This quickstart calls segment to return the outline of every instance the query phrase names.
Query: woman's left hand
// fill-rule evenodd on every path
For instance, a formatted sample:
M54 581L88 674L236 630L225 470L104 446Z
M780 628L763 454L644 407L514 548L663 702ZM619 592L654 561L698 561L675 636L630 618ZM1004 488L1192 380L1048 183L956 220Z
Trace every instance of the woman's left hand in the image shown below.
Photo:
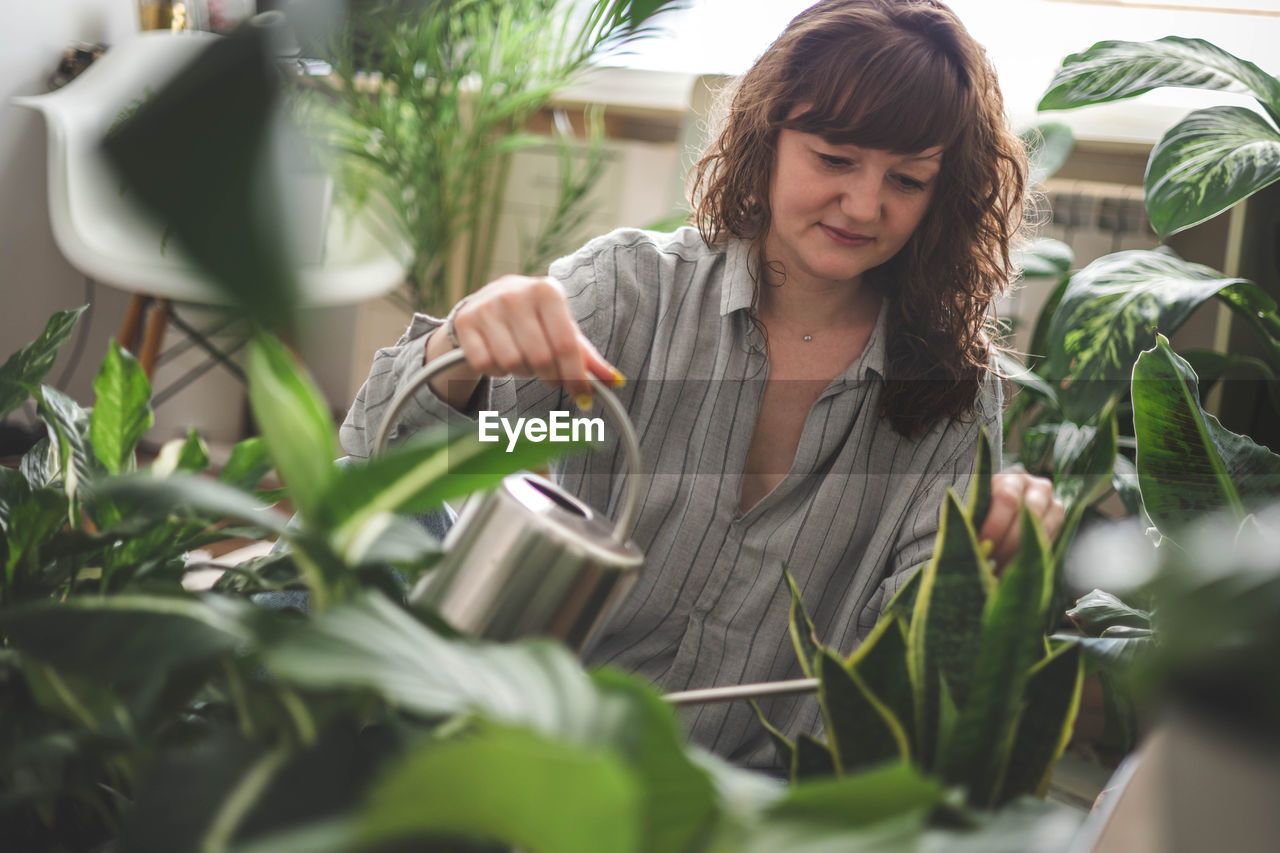
M1031 514L1036 517L1048 540L1052 541L1061 528L1064 517L1064 506L1054 495L1051 481L1028 473L1018 465L992 476L992 503L986 519L979 533L979 540L993 543L991 555L999 572L1017 553L1020 542L1019 505L1025 505Z

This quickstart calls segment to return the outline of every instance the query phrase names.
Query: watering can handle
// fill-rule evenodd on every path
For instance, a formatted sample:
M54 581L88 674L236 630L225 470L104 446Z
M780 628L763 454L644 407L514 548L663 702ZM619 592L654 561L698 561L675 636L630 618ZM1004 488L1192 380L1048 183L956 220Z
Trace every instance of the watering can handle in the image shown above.
M634 476L642 468L638 441L632 424L625 409L615 396L603 383L593 377L589 379L595 392L620 428L627 461L626 490L621 510L613 531L613 540L621 545L629 541L638 517L639 505L639 485ZM465 357L461 349L454 349L428 363L412 376L407 384L390 403L380 425L373 446L373 453L378 455L384 448L404 405L412 395L438 373L463 361Z

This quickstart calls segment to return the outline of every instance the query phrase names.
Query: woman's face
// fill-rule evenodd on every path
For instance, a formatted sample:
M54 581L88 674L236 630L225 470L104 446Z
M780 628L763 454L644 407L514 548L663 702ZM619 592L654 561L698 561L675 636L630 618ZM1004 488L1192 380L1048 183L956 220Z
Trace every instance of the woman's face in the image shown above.
M936 186L943 149L935 148L910 155L829 143L820 136L783 128L778 135L775 166L770 191L772 222L765 244L767 260L781 262L788 281L808 286L861 281L862 273L889 260L902 248L926 214Z

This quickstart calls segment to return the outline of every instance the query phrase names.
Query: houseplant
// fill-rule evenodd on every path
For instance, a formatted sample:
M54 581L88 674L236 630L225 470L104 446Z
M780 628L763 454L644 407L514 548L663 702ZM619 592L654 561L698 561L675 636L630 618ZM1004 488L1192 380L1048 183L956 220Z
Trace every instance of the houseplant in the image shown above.
M339 154L344 183L357 203L368 203L390 232L409 248L407 283L413 308L442 312L461 294L486 282L512 155L523 148L546 143L548 138L530 133L528 122L596 61L653 31L655 18L681 4L672 0L594 0L586 5L554 0L456 0L428 3L388 0L358 5L352 20L330 47L337 84L325 93L334 103L316 102L318 122ZM524 249L523 271L533 271L572 246L563 245L582 216L588 193L602 169L602 124L597 111L585 115L589 138L585 158L574 157L575 139L563 114L554 126L561 153L556 205ZM380 79L375 89L363 82L371 71Z

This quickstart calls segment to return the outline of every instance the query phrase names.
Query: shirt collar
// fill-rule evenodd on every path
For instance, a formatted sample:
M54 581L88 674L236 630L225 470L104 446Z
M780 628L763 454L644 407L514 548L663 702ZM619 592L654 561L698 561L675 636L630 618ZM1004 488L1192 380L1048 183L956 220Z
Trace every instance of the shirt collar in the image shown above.
M736 311L750 309L753 295L753 283L749 270L749 262L751 258L751 243L738 237L727 240L724 281L721 299L721 317ZM871 372L884 379L887 355L886 344L888 308L888 298L882 298L876 323L861 356L856 360L837 378L835 382L852 383L867 378Z

